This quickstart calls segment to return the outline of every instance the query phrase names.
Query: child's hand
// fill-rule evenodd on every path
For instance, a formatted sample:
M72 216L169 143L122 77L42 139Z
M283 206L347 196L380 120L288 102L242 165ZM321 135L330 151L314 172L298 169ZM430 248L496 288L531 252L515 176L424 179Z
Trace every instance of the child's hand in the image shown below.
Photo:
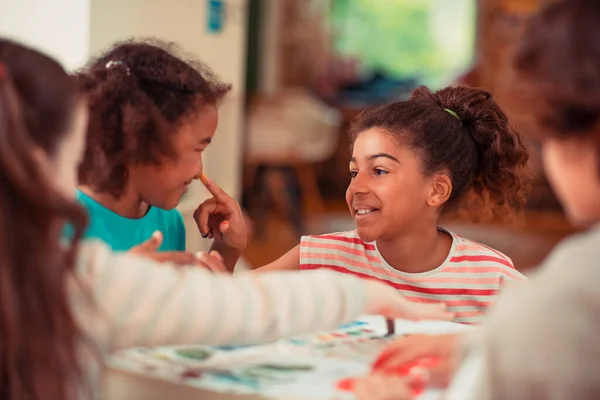
M399 318L413 320L420 320L424 319L437 320L453 320L454 314L448 311L446 305L442 303L420 303L412 302L403 297L399 292L389 286L374 280L367 280L367 313L382 315L389 318Z
M197 263L201 266L210 270L214 272L229 272L223 262L223 259L219 253L215 251L210 251L208 254L203 252L198 253L198 259Z
M231 248L241 251L245 249L248 237L246 225L241 209L237 201L224 192L218 185L204 175L200 179L207 189L213 196L201 204L194 213L194 218L203 237L214 238L216 242L221 242Z
M206 268L214 272L219 272L226 271L223 261L220 255L213 251L208 255L201 253L195 255L189 252L178 251L162 252L158 252L163 239L163 235L160 231L156 231L147 241L130 249L129 253L135 254L143 257L148 258L160 263L172 263L176 265L183 266L196 265L200 267Z
M436 364L428 368L429 370L429 384L436 387L446 387L449 382L455 366L462 334L447 334L434 336L426 335L415 335L399 338L385 348L373 364L372 369L374 373L384 373L387 371L396 370L409 367L413 364L425 359L433 359L437 360Z

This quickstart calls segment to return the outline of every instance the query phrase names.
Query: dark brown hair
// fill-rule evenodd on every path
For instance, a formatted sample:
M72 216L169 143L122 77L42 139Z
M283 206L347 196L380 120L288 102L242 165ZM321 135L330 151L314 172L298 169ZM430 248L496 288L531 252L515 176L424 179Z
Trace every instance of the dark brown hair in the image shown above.
M449 87L434 93L424 86L414 91L410 100L389 104L363 112L353 121L350 132L353 141L361 132L371 128L379 128L391 134L402 144L414 149L421 158L423 173L427 175L447 169L453 184L452 192L444 211L457 210L467 210L471 218L476 220L501 219L514 216L514 210L524 207L531 177L526 170L528 153L519 135L509 125L506 115L487 91L464 87Z
M48 181L48 171L43 171L35 152L41 150L51 158L55 156L59 145L69 129L79 99L75 85L60 65L49 57L10 41L0 39L0 336L0 398L12 400L21 399L72 399L75 386L85 380L78 361L82 336L71 311L67 285L74 276L74 261L78 240L86 224L85 212L71 200L64 197ZM75 229L69 246L61 242L61 231L66 221Z
M142 41L128 41L117 43L76 75L82 90L87 96L90 109L87 147L80 171L80 183L91 186L97 191L109 193L117 197L122 194L128 179L128 166L138 164L159 164L167 157L173 157L172 139L180 124L188 117L199 111L204 105L216 105L230 90L231 86L220 81L206 65L182 56L174 44L161 42L153 39Z
M600 5L597 0L563 0L551 2L531 18L513 58L514 80L510 85L520 89L510 99L519 106L515 111L531 117L535 133L542 138L546 136L564 138L570 137L591 139L600 150Z

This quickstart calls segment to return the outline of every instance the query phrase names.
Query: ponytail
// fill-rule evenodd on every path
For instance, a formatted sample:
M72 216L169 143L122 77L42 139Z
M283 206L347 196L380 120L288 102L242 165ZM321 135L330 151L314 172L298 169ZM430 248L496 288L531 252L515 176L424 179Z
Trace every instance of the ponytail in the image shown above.
M455 197L461 197L460 210L476 217L476 219L505 219L513 217L516 210L524 210L533 176L527 170L529 155L522 138L510 125L507 117L488 91L464 87L452 87L430 94L441 107L453 110L460 119L462 128L474 145L475 152L468 175L473 177L457 188Z

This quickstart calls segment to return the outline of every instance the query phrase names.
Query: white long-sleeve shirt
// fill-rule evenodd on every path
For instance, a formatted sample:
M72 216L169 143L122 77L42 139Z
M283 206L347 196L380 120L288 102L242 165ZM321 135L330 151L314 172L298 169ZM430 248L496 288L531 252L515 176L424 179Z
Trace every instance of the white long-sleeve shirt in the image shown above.
M159 264L147 259L127 254L117 255L100 243L82 245L77 270L82 286L73 285L73 306L75 314L84 331L103 353L127 347L172 344L234 345L267 342L284 336L300 334L336 327L365 313L366 299L364 282L353 277L326 271L302 272L277 272L261 274L244 273L233 275L215 274L199 268ZM93 301L88 302L86 295Z
M279 338L334 328L367 313L366 284L360 279L328 271L286 271L263 273L215 274L197 267L181 267L158 263L135 255L114 253L102 243L91 242L82 245L77 266L77 279L69 283L73 312L87 340L82 349L82 361L89 377L90 388L95 392L99 391L101 365L105 356L114 351L128 347L182 344L222 345L253 344L273 341Z

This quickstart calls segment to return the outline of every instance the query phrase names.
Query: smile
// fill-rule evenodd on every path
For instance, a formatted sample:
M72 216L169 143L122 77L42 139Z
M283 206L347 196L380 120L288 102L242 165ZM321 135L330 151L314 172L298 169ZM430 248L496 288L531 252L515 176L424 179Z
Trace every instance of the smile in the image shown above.
M373 209L369 208L370 209L359 209L355 210L355 220L360 220L365 219L371 216L376 212L380 210L376 209Z

